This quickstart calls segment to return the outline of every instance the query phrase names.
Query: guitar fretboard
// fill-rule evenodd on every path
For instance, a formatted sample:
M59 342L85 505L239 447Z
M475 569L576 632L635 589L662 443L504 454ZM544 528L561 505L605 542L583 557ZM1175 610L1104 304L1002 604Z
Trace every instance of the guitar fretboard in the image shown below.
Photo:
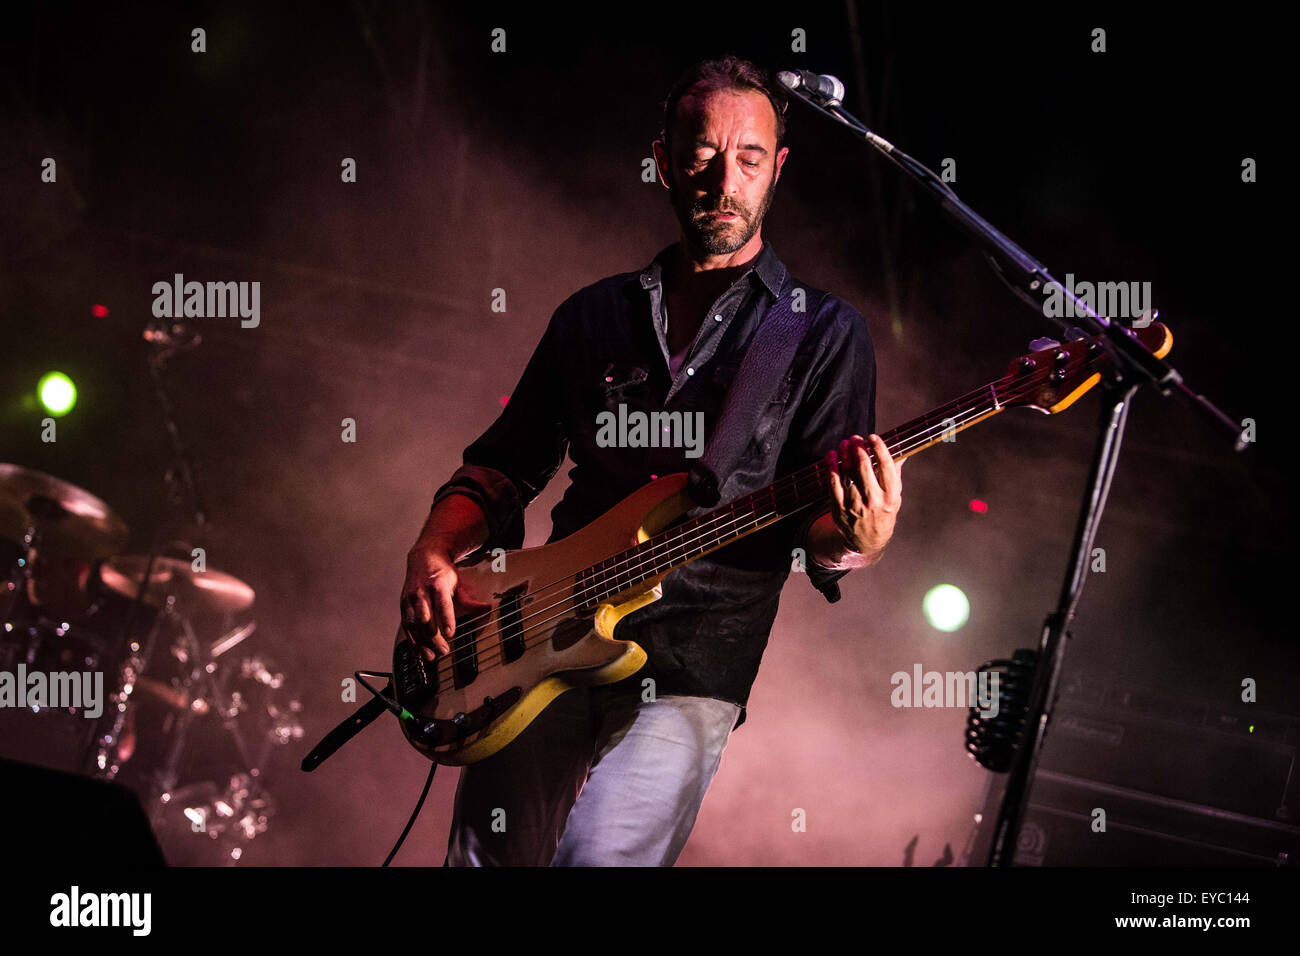
M577 577L574 593L583 597L579 604L588 610L612 597L655 578L771 524L816 505L828 506L831 493L830 465L821 459L759 490L668 528L638 545L582 571ZM893 459L905 458L1003 410L1000 393L1016 376L1006 376L881 436ZM866 450L873 467L878 463L869 445Z

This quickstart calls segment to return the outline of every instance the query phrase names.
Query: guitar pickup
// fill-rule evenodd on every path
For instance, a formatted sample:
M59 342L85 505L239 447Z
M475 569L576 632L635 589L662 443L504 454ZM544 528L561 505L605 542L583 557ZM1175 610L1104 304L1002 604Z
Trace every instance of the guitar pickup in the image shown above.
M457 688L466 687L476 679L479 669L477 646L477 636L482 625L477 621L473 624L458 625L456 631L451 640L451 647L453 686Z
M523 656L526 648L523 624L522 599L529 586L525 583L510 589L504 593L498 607L498 623L502 638L503 661L508 662L516 660Z

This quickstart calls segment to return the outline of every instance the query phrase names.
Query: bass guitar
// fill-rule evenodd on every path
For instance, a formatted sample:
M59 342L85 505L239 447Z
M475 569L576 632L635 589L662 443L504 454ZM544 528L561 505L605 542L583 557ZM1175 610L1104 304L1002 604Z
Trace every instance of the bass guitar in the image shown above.
M694 506L685 491L686 473L664 476L640 488L585 528L558 542L458 564L457 613L450 653L429 663L399 625L394 651L394 688L404 734L415 748L435 762L453 765L471 764L497 752L522 732L557 695L577 686L611 683L637 672L647 659L641 646L615 637L618 621L662 596L661 581L675 569L773 523L815 506L825 507L830 497L830 466L820 460L761 489L692 518L681 520ZM1024 406L1052 415L1070 406L1098 382L1109 357L1097 340L1086 338L1032 352L1012 361L1003 376L881 436L894 459L904 459L1011 407ZM1172 334L1162 323L1128 332L1159 358L1172 348Z

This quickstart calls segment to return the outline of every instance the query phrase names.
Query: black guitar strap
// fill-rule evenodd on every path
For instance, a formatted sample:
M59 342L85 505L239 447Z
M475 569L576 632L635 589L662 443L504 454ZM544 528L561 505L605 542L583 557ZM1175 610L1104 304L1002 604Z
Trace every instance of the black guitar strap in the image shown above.
M721 501L724 486L752 438L761 415L777 392L778 387L791 366L798 346L806 333L809 325L828 293L795 285L788 274L779 294L752 337L704 452L689 473L686 490L699 507L712 507Z

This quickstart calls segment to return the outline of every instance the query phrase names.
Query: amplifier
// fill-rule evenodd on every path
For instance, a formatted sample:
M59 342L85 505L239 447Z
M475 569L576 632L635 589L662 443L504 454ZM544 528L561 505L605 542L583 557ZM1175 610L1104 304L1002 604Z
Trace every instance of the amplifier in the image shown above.
M1041 753L1013 865L1118 866L1300 866L1300 774L1297 769L1300 719L1259 710L1246 703L1234 708L1181 700L1145 688L1126 688L1078 678L1063 688ZM991 774L984 803L961 861L966 865L985 865L1006 782L1006 774ZM1104 811L1104 833L1094 829L1098 810Z

